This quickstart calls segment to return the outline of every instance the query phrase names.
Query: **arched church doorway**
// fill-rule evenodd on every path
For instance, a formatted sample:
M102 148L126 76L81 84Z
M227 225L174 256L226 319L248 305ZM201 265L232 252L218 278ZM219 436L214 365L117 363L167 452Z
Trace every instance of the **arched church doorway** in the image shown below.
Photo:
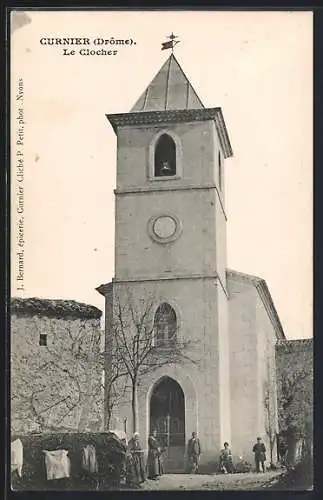
M165 472L184 472L185 438L185 399L183 391L179 384L172 378L166 376L159 380L153 389L150 401L150 433L155 429L157 432L157 437L162 446L165 451L163 454L163 460Z

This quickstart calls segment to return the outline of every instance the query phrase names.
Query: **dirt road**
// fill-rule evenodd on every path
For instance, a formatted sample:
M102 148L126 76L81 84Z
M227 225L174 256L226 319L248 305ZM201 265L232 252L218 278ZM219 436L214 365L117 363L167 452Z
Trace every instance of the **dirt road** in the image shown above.
M281 474L281 471L277 472L255 473L242 473L222 475L216 474L210 475L166 474L155 481L151 480L147 480L142 487L143 490L260 490L262 489Z

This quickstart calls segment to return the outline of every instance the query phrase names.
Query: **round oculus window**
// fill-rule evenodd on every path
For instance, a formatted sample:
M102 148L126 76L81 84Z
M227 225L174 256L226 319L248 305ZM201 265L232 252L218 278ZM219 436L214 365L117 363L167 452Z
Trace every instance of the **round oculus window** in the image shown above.
M173 241L178 237L181 231L181 225L179 220L175 216L171 215L162 215L153 217L149 222L149 232L152 238L156 241L161 243L165 243Z
M177 226L176 222L172 217L168 216L162 216L160 217L159 217L154 221L153 228L154 233L160 238L168 238L174 235L176 231Z

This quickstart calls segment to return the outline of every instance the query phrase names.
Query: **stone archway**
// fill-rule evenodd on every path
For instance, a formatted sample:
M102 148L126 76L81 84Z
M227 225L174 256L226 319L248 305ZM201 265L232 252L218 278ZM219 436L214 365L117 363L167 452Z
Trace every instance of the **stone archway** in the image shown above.
M179 472L183 471L184 467L185 445L186 441L185 432L185 398L184 393L179 383L169 376L162 376L155 384L151 393L149 417L150 423L150 432L156 429L158 439L164 451L163 458L165 472Z
M138 405L139 411L139 424L142 443L145 443L145 452L148 453L148 438L150 430L150 406L151 396L155 387L162 378L166 376L171 378L178 383L184 393L185 413L185 439L187 441L193 431L199 432L198 425L198 406L197 393L192 378L187 372L184 366L171 364L166 367L162 367L158 368L141 380L139 391ZM177 472L185 472L183 469Z

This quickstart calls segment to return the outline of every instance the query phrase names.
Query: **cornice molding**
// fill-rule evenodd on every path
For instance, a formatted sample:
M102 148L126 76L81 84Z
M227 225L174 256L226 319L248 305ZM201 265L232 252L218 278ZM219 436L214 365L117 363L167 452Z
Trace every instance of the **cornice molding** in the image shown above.
M150 193L162 191L166 192L169 191L195 190L204 190L217 189L215 184L210 184L202 186L190 185L179 185L159 186L161 185L155 186L151 185L149 186L137 187L123 188L114 190L114 194L117 195L133 194Z
M110 292L112 292L113 288L113 284L114 283L110 282L106 284L102 284L96 288L95 289L97 292L104 296L105 296Z
M162 275L153 277L145 276L138 276L134 278L113 278L111 283L122 283L143 282L158 281L177 280L182 279L182 280L205 279L218 279L218 275L216 273L207 275L201 274L197 274L177 275L173 274L168 276L166 275Z
M266 283L265 280L261 280L261 282L257 284L256 288L261 299L264 305L268 315L274 327L276 334L276 339L285 339L285 335L277 312L275 307L271 296Z
M281 339L276 342L276 346L278 349L293 348L302 348L305 346L311 348L313 348L313 338L302 338L300 339Z
M187 123L199 121L205 121L214 120L225 158L233 156L233 153L221 108L216 108L189 109L181 110L172 110L158 111L138 112L111 114L106 114L106 116L112 126L115 133L117 133L118 128L131 125L150 125L157 124L161 125L171 123Z
M115 196L119 196L143 194L150 194L158 192L179 191L183 191L206 190L215 189L217 193L218 199L223 213L226 221L227 217L221 195L216 185L214 183L209 185L199 186L190 185L164 186L152 186L135 187L116 189L114 191Z
M165 275L161 276L149 277L145 276L141 276L134 278L121 279L117 278L112 278L112 284L125 283L144 282L161 281L184 280L207 279L217 280L226 296L229 298L229 294L226 288L218 274L216 273L207 275L201 274L194 274L165 276ZM101 285L102 287L106 285ZM111 285L111 283L108 284Z

